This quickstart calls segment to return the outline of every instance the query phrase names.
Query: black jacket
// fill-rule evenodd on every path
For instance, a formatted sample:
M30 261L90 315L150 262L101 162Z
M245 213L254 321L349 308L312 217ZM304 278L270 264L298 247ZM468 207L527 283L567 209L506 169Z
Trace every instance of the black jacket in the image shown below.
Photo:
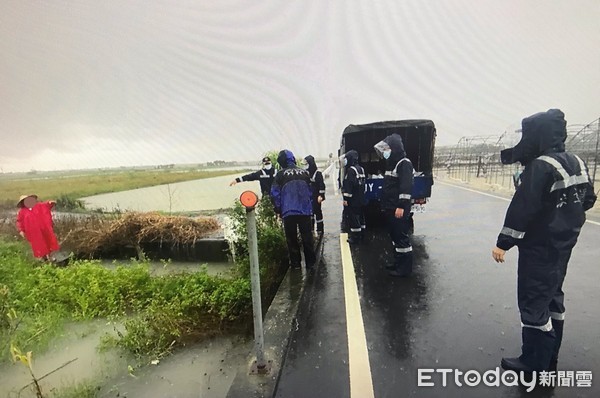
M261 169L255 172L236 178L236 182L253 181L259 181L262 194L265 195L270 195L272 185L276 172L274 167L269 170Z
M550 110L524 119L522 123L522 139L514 148L503 151L502 156L505 163L518 161L525 165L521 178L521 184L517 189L507 211L503 228L497 239L497 246L505 251L516 245L522 248L536 247L546 251L549 247L560 250L574 247L581 228L586 220L585 211L592 207L597 199L585 163L578 157L565 151L564 142L566 138L566 124L563 113L559 110Z
M345 167L344 180L342 186L342 191L344 200L347 201L350 207L360 207L365 205L365 175L364 170L358 163L358 153L352 149L344 155L347 160L347 163Z
M308 171L310 175L311 187L313 195L313 200L315 204L317 199L320 196L325 200L326 187L324 181L323 175L317 168L315 160L313 156L310 155L305 157L305 159L308 165Z
M399 134L393 134L382 140L391 148L391 155L386 161L386 170L383 183L381 202L381 208L384 210L394 210L398 208L404 209L406 213L410 212L413 186L414 180L414 171L412 163L406 156L402 140Z

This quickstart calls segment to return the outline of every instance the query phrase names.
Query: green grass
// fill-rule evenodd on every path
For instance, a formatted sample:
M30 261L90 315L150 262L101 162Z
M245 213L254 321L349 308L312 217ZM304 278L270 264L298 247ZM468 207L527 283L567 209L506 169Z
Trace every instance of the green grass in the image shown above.
M90 382L80 382L82 383L75 384L65 387L51 391L49 397L54 398L94 398L98 397L100 387Z
M208 275L205 270L196 273L159 276L150 275L147 263L132 261L122 263L114 269L105 268L99 261L74 260L66 267L41 264L32 259L27 246L23 241L0 241L0 363L9 360L10 345L14 345L22 352L34 351L34 357L46 348L51 340L59 335L67 322L104 318L124 321L124 332L115 329L117 338L106 338L103 345L123 348L140 358L159 358L188 343L221 333L249 329L252 317L252 306L245 224L245 210L238 204L231 213L235 220L239 239L235 244L237 268L231 275L223 276ZM258 241L264 304L268 305L268 291L277 286L280 266L286 255L284 236L269 201L262 201L257 210Z
M100 318L119 318L125 315L130 317L126 324L127 332L118 344L138 355L166 353L174 341L176 345L194 337L219 333L229 324L239 322L246 323L251 313L250 281L242 277L227 278L209 275L205 272L151 277L147 264L135 262L109 270L96 261L75 261L67 267L62 268L49 265L38 265L25 254L26 249L23 244L0 242L0 361L8 360L8 349L11 343L24 352L41 350L61 330L66 321Z
M177 182L208 178L240 173L242 171L229 171L225 170L213 171L181 170L139 170L113 171L90 171L89 174L65 175L32 176L28 178L0 178L0 207L13 209L20 195L34 193L44 200L63 198L79 198L103 193L107 193L152 186Z

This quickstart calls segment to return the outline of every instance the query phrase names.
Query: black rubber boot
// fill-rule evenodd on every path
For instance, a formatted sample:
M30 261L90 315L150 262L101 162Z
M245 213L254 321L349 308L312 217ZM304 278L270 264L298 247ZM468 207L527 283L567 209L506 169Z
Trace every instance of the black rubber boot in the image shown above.
M556 342L553 354L550 363L549 371L557 371L557 367L558 357L562 341L563 335L564 324L564 320L558 320L552 319L552 323L556 336Z
M360 243L360 233L355 232L351 232L349 233L349 237L347 240L348 243L351 244L351 245Z
M501 365L503 369L507 370L520 371L528 373L535 371L549 370L550 365L550 361L554 353L556 341L556 335L554 331L545 332L534 328L522 327L522 355L517 358L502 358Z
M411 274L410 272L400 271L396 269L393 269L389 271L388 274L389 275L393 277L406 278L411 276Z
M502 358L501 363L501 367L505 370L509 370L517 372L531 373L535 370L526 364L521 361L521 357L516 357L514 358Z
M407 253L396 253L395 258L395 265L388 274L395 277L409 277L412 273L412 251Z

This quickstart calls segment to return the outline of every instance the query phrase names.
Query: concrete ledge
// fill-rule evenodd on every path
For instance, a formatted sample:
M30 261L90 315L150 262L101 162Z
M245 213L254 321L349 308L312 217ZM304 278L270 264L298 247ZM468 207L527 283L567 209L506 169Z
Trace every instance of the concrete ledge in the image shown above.
M174 246L169 243L143 243L142 248L147 257L154 259L169 258L175 261L196 261L219 262L225 262L229 261L228 257L230 252L228 242L223 238L205 238L199 240L193 245L182 245Z
M230 250L228 242L223 238L204 238L197 241L192 245L183 244L179 245L174 245L170 242L145 242L141 243L141 248L146 258L153 260L170 259L175 261L214 262L220 262L224 263L230 261ZM128 259L138 257L138 251L132 246L123 246L115 250L103 251L97 255L101 258Z

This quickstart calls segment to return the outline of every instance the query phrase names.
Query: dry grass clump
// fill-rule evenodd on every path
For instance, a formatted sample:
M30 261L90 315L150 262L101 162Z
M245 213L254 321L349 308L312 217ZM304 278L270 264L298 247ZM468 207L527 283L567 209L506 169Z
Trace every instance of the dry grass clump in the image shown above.
M219 225L216 219L208 217L202 218L192 218L180 216L168 216L155 213L145 213L129 212L120 216L111 218L103 217L96 217L60 220L56 222L55 231L63 243L63 247L74 252L76 256L87 258L98 257L103 254L117 252L123 248L135 248L139 256L143 258L142 245L148 243L166 244L173 247L181 245L193 245L200 239L206 237L209 233L218 229Z

